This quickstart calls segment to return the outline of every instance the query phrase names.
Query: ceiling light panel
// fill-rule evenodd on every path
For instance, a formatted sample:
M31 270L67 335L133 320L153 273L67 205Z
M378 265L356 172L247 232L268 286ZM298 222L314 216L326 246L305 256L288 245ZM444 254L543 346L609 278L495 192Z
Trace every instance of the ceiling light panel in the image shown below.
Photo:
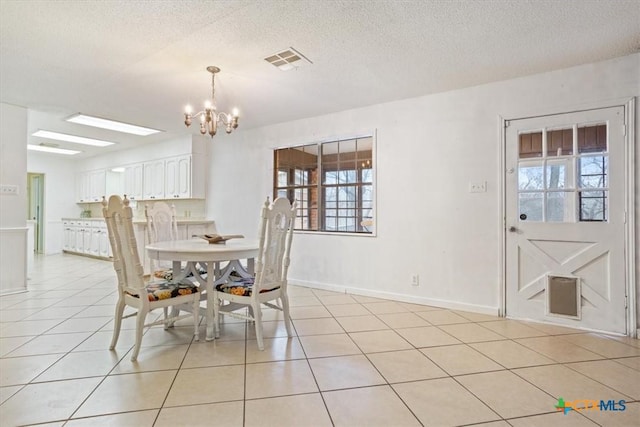
M82 114L76 114L76 115L69 117L66 121L79 124L121 132L131 134L142 136L145 136L161 132L161 130L154 129L106 119Z
M263 59L283 71L286 71L294 69L306 64L311 64L311 62L302 54L291 47L290 47L282 51L269 56Z
M106 141L72 135L65 134L49 131L43 130L39 130L31 135L32 136L75 143L93 146L102 147L113 145L115 144L114 142Z
M59 154L69 155L73 155L81 153L81 151L64 149L46 146L38 145L34 145L28 144L27 147L28 150Z

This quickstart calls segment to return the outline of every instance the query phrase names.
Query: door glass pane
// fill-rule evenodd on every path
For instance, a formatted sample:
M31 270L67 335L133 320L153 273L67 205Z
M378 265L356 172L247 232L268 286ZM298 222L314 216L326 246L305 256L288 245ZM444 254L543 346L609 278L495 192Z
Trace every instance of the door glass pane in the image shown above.
M551 157L556 156L569 155L573 154L573 128L568 128L566 129L551 130L547 131L547 156Z
M546 168L546 181L547 189L554 189L573 188L573 162L571 158L566 159L556 159L548 160Z
M522 219L522 215L526 215L526 221L543 221L543 194L545 193L539 192L533 193L519 193L519 214Z
M578 127L577 133L578 145L578 153L607 152L607 128L606 124L595 125Z
M607 202L608 191L585 191L580 193L580 221L608 221Z
M536 132L519 134L519 157L520 159L536 157L542 157L542 131Z
M543 190L543 166L538 162L529 162L525 163L523 162L519 164L518 177L519 190Z
M547 199L546 208L546 221L551 222L575 222L575 213L574 204L575 192L550 192L546 194Z
M608 186L608 157L603 155L597 156L587 156L579 158L579 165L580 175L579 184L581 188L603 188Z

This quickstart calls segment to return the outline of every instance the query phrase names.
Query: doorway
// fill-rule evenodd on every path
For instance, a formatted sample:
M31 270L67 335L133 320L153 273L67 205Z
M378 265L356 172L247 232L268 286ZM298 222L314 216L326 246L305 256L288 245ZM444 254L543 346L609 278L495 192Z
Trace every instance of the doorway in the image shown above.
M44 252L44 218L43 214L44 206L44 174L38 173L27 173L28 206L27 215L29 220L35 221L34 236L34 252L39 254Z
M505 313L507 317L552 323L566 326L624 334L629 332L627 305L627 264L625 256L626 232L626 196L628 178L626 168L625 106L615 107L505 121L505 298Z

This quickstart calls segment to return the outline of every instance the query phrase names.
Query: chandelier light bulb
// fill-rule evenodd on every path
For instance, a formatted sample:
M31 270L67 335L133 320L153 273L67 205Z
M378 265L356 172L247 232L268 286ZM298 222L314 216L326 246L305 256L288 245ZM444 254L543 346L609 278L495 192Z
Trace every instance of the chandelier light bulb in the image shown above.
M233 108L232 113L233 117L235 118L239 117L239 112L238 108Z
M193 111L191 106L190 105L186 105L185 108L185 113L191 115Z

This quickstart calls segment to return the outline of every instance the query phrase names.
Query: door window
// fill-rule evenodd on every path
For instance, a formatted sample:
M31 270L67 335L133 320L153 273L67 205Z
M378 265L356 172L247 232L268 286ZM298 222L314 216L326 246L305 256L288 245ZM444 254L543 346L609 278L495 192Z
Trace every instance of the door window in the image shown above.
M518 184L519 220L533 222L565 222L608 221L608 173L607 124L598 123L586 125L574 125L570 127L547 129L523 132L519 134L518 153Z

